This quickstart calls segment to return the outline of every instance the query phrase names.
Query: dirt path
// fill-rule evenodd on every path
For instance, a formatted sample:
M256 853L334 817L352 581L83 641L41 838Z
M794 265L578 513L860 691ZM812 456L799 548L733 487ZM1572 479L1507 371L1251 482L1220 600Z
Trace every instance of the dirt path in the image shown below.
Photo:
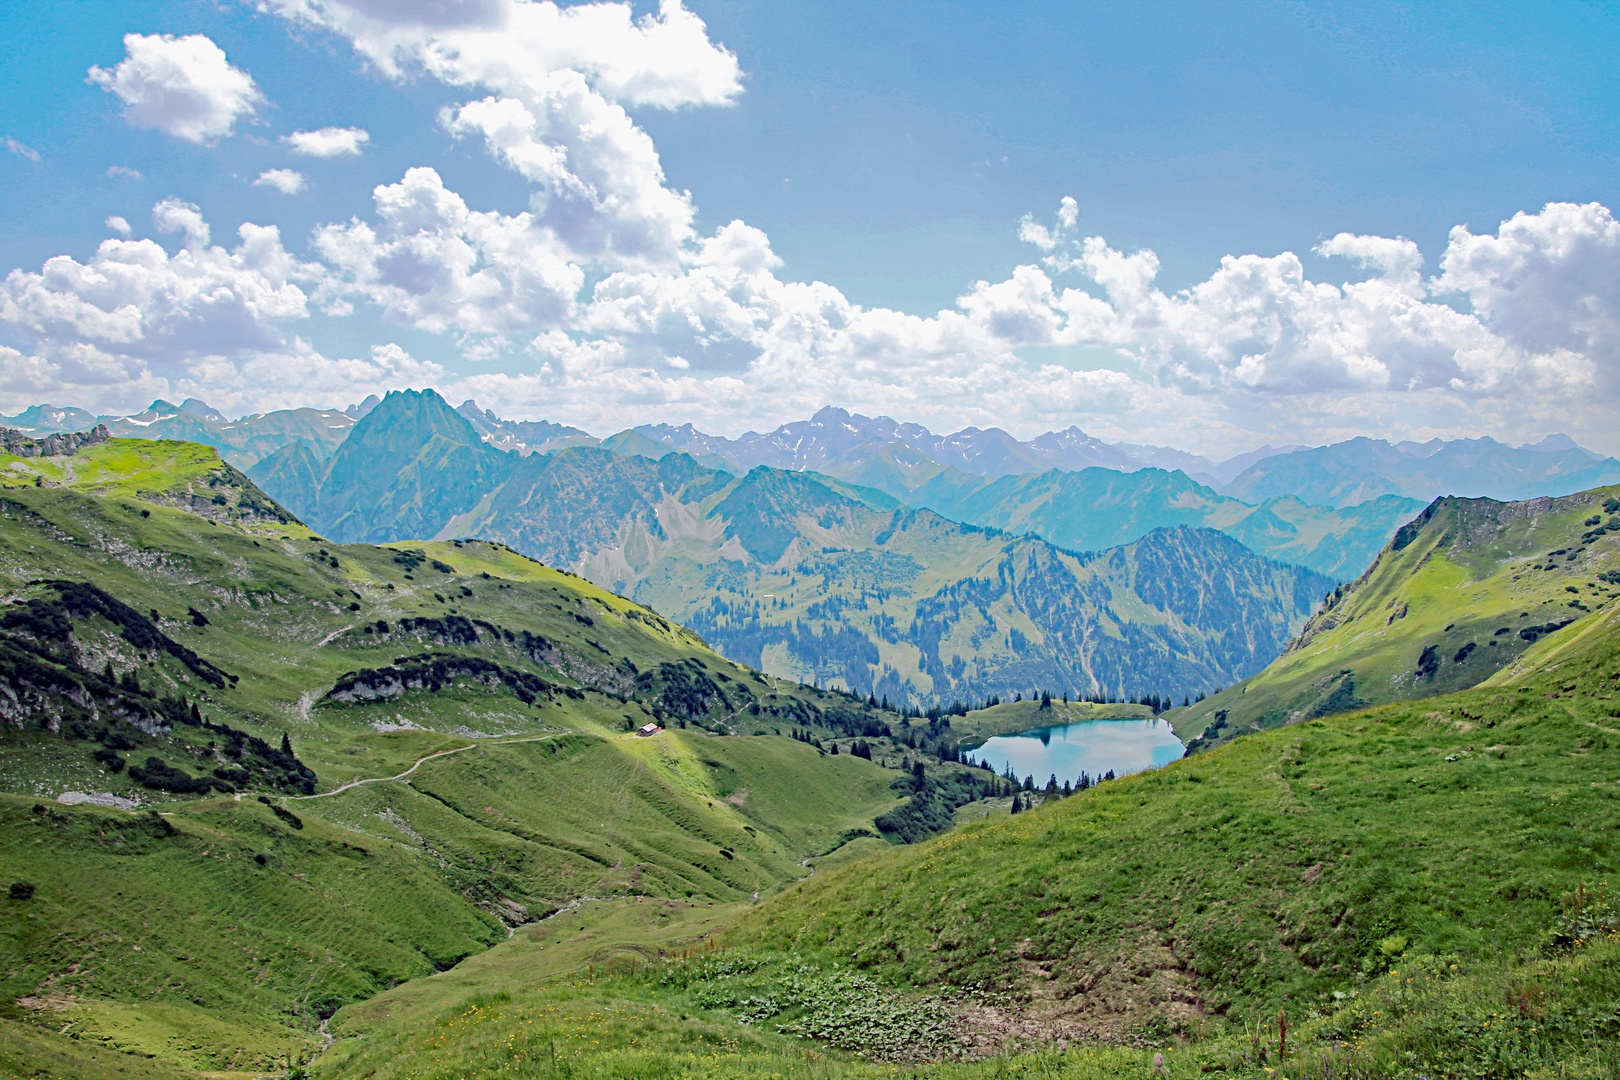
M284 798L301 801L328 797L365 784L387 782L403 780L408 777L427 761L477 748L499 745L508 745L553 739L564 733L559 732L545 735L511 739L481 741L457 748L436 752L418 759L410 768L395 776L370 778L351 781L327 792L303 796L284 796Z

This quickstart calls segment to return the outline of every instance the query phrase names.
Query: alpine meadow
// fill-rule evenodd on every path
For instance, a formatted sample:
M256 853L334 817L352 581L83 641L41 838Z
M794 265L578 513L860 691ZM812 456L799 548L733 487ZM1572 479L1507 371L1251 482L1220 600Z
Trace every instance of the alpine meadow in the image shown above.
M1593 7L1379 9L1346 5L842 5L681 0L234 0L19 7L7 13L0 125L0 594L0 1080L1612 1080L1620 1077L1620 408L1620 94L1611 75L1620 15Z

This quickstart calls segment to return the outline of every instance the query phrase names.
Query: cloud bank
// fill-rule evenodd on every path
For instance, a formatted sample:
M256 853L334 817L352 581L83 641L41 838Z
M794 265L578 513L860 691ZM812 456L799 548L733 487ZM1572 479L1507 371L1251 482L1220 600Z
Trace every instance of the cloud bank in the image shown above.
M1316 246L1337 280L1312 281L1295 253L1230 255L1192 288L1166 292L1153 251L1123 251L1087 231L1076 199L1014 224L1031 254L1003 280L971 283L952 308L927 316L854 305L831 283L788 281L765 233L739 220L702 235L690 193L673 188L633 110L727 107L743 92L740 62L675 0L638 19L627 4L558 5L517 0L382 4L379 0L261 0L260 9L341 41L381 80L431 79L463 95L438 116L439 127L529 183L528 206L514 212L474 206L426 164L374 189L369 213L318 227L305 260L289 254L274 226L242 224L234 247L217 246L196 207L171 198L153 209L154 228L172 244L132 238L127 222L83 264L64 256L9 275L0 294L0 323L17 339L0 396L15 405L49 394L90 404L146 386L199 387L220 407L260 408L288 396L288 370L307 380L300 400L333 404L413 378L500 405L506 414L556 418L604 431L644 420L692 420L729 433L803 416L829 402L953 428L969 423L1026 433L1078 423L1106 435L1214 451L1245 449L1277 434L1317 441L1361 433L1613 434L1620 368L1620 226L1601 204L1550 203L1478 234L1458 225L1433 264L1406 238L1340 234ZM198 143L222 138L264 98L208 39L128 36L126 61L90 77L125 100L130 120ZM326 360L304 340L311 319L347 317L364 309L412 333L440 336L446 355L426 363L389 344L360 359ZM321 159L360 154L370 138L363 128L329 127L282 137L292 154ZM300 172L268 167L256 181L292 195L304 186Z

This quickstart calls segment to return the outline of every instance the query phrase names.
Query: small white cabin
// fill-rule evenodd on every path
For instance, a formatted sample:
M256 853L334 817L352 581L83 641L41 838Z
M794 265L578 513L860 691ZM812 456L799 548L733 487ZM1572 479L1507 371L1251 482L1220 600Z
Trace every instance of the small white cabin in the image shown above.
M636 730L637 737L646 737L655 735L664 731L665 729L655 723L649 723Z

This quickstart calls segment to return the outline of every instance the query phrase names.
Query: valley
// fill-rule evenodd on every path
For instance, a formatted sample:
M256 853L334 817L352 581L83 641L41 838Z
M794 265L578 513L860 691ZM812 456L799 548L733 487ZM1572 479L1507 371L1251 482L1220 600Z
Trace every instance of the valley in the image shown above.
M1620 868L1612 768L1617 641L1610 488L1523 503L1442 499L1412 517L1348 586L1257 557L1222 532L1176 524L1096 554L956 521L825 475L758 467L739 477L673 454L654 459L583 445L527 456L421 431L422 418L383 413L312 502L339 510L319 532L206 446L100 436L61 454L14 441L0 465L0 681L0 877L14 883L0 940L0 1075L258 1077L889 1075L897 1065L964 1080L1020 1069L1079 1077L1141 1074L1263 1076L1270 1069L1451 1076L1458 1067L1605 1076L1620 993L1620 917L1599 883ZM1190 753L1073 776L1002 766L1019 744L1106 745L1114 724L1180 733ZM841 627L922 643L909 688L838 652ZM422 495L470 469L503 478L490 496L464 487L452 521ZM360 541L378 518L441 538ZM1504 1020L1498 1002L1530 981L1542 996Z

